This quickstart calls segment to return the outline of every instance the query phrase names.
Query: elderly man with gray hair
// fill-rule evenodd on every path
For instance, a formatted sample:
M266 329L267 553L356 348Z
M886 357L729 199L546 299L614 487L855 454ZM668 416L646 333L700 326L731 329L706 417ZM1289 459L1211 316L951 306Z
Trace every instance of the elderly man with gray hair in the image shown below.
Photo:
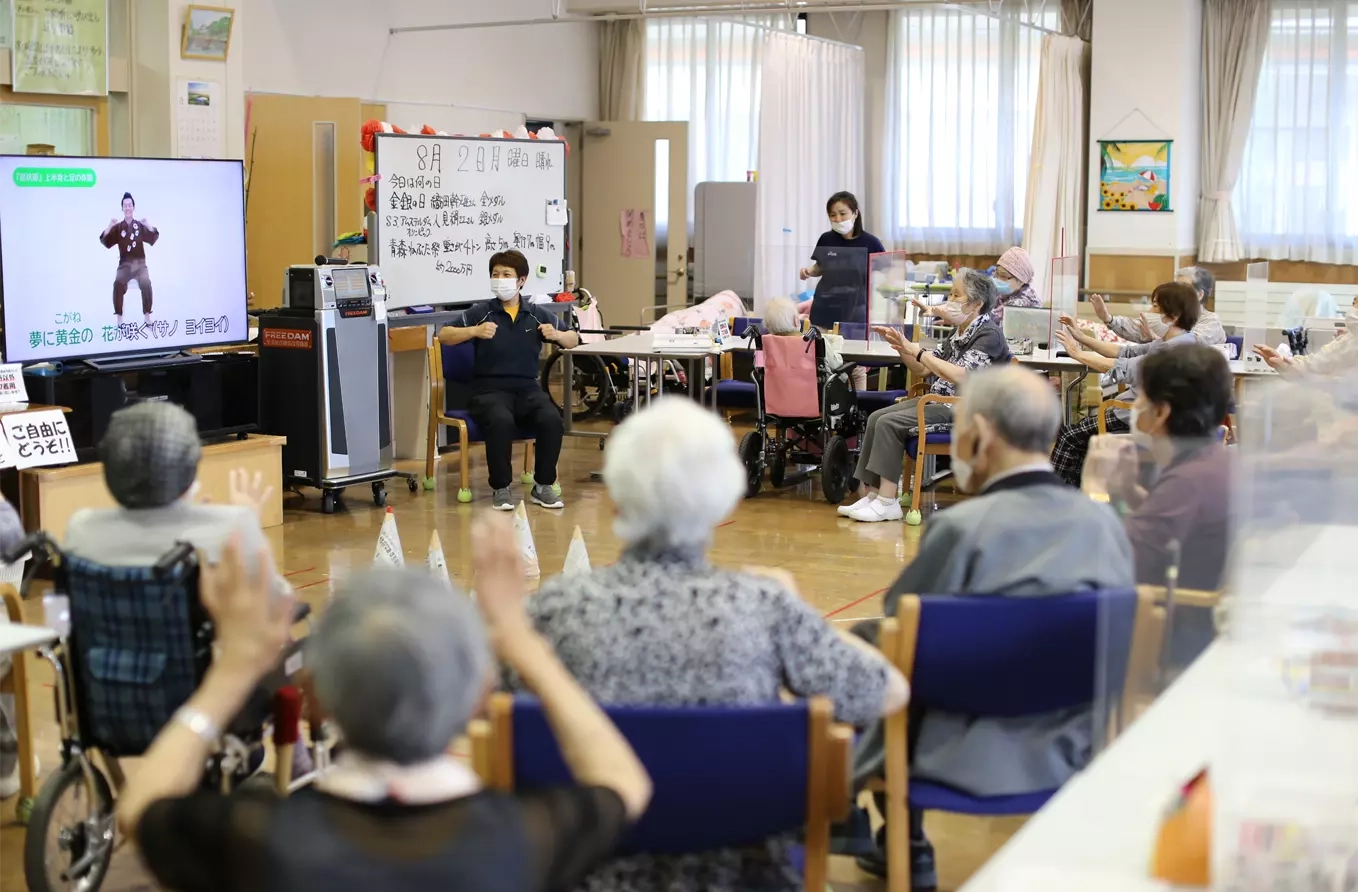
M1194 287L1201 307L1197 322L1191 331L1198 343L1208 347L1226 343L1226 335L1220 317L1206 307L1207 301L1213 297L1215 288L1215 279L1212 273L1204 267L1192 266L1177 270L1174 281ZM1090 297L1090 304L1098 319L1122 339L1135 343L1148 343L1163 337L1166 327L1157 313L1143 314L1139 317L1113 316L1107 308L1105 297L1093 293Z
M1038 597L1134 586L1135 576L1131 546L1115 511L1066 485L1052 470L1048 456L1061 421L1060 403L1045 378L1015 365L980 371L966 378L953 429L950 460L958 486L975 497L938 513L924 530L917 555L884 597L884 615L893 616L902 595ZM1060 786L1092 757L1092 720L1088 710L1016 719L982 719L931 710L928 703L911 702L911 775L983 797L1018 794ZM933 872L933 851L923 832L922 814L911 813L912 875L920 889ZM880 724L865 737L857 755L856 773L860 781L881 773L883 766L883 739ZM879 852L858 862L867 870L881 872L885 866ZM855 627L855 633L876 641L876 622Z
M953 327L953 333L932 351L905 339L900 330L877 326L872 329L888 341L912 373L930 378L929 394L954 397L960 384L970 373L993 364L1008 362L1011 356L1006 339L991 315L997 299L995 284L989 276L974 270L961 270L954 279L948 301L928 309ZM902 519L902 510L897 500L898 481L902 473L907 441L951 428L953 412L949 404L926 403L924 431L919 430L917 399L909 399L871 413L861 440L859 461L854 476L863 484L858 499L851 505L839 507L839 514L860 522L878 522Z
M82 508L68 522L63 549L91 561L109 566L150 567L180 542L191 544L210 562L216 560L229 537L238 535L251 558L267 544L258 515L259 506L273 491L260 491L258 480L251 486L243 473L232 474L232 503L228 505L203 504L193 498L201 447L197 423L184 408L168 402L145 402L114 412L100 447L106 485L119 505L114 508ZM280 595L291 589L280 575L273 581Z
M157 737L116 803L122 832L136 839L145 861L162 886L186 892L321 889L337 892L424 892L431 889L542 890L570 888L609 851L650 800L651 781L626 740L568 672L526 618L524 571L509 524L486 519L473 529L478 613L471 598L420 570L380 570L357 574L341 583L308 643L314 694L348 744L331 773L287 798L246 786L228 798L199 784L216 735L275 661L289 634L288 600L273 598L263 573L250 573L233 542L220 565L204 572L204 604L216 624L216 656L202 684L181 713ZM485 790L471 768L445 753L471 720L494 677L491 646L539 698L575 784L515 795Z

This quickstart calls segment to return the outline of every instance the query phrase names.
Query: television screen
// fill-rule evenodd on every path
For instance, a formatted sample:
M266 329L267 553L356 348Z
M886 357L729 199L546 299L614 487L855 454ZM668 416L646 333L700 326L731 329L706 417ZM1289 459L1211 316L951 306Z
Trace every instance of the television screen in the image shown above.
M0 302L3 308L4 356L10 362L54 361L129 353L167 353L190 347L244 342L248 335L242 162L230 160L0 156Z

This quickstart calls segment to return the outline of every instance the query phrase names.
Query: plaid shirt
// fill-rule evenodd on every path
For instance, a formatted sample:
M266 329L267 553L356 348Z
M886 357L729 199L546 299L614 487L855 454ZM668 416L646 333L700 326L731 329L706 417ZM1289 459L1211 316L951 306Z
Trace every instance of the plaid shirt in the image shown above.
M1010 350L1002 332L991 314L981 313L960 333L955 333L931 352L940 359L970 371L996 363L1008 362L1011 357ZM958 385L940 376L935 375L929 389L930 393L943 396L956 396Z

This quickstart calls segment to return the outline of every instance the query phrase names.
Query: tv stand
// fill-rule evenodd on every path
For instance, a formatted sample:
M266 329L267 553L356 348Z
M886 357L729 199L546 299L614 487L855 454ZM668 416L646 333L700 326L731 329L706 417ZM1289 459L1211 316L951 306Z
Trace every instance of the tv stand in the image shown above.
M202 355L184 352L166 354L142 354L135 356L125 356L112 358L87 359L82 362L89 368L97 372L108 373L120 373L192 364L202 362L204 358Z

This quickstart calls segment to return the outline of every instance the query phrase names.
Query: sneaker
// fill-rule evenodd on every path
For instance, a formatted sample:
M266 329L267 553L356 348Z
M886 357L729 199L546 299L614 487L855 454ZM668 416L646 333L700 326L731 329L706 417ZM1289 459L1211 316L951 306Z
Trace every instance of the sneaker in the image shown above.
M537 505L550 509L564 509L564 503L556 493L552 485L534 485L531 491L531 501Z
M515 508L515 503L511 489L507 487L494 490L492 496L492 506L494 510L503 511L513 511Z
M851 513L864 507L871 501L877 497L873 494L869 494L862 497L852 504L839 506L837 510L837 514L842 517L850 517Z
M903 519L903 510L895 499L884 501L879 497L873 499L864 506L852 510L846 515L852 520L867 523L874 523L888 521L898 521Z
M911 858L911 892L932 892L937 889L937 876L935 859L932 844L926 840L910 840ZM884 848L876 847L871 854L857 856L854 861L861 870L874 876L885 879L887 875L887 861Z

